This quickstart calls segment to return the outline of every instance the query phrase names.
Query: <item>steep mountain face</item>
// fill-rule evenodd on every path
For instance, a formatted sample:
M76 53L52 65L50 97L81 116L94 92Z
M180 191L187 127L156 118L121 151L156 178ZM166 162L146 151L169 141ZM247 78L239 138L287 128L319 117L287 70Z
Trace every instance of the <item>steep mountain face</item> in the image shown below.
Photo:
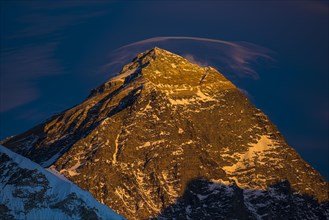
M53 219L112 219L123 220L124 218L115 213L110 209L93 198L91 194L81 189L63 177L57 176L47 171L35 163L9 150L0 145L0 219L32 219L36 220Z
M300 214L302 218L311 219L315 216L329 218L328 209L328 183L289 146L277 129L261 111L253 106L241 92L221 74L211 67L200 67L179 56L158 48L154 49L141 54L123 68L119 74L91 92L90 96L83 103L49 119L44 123L22 134L5 140L2 144L46 167L50 166L84 189L89 191L94 197L120 214L130 219L162 218L175 216L200 218L204 216L222 216L222 218L270 218L289 212L301 210L305 204L311 204L309 209ZM198 187L193 187L196 180Z

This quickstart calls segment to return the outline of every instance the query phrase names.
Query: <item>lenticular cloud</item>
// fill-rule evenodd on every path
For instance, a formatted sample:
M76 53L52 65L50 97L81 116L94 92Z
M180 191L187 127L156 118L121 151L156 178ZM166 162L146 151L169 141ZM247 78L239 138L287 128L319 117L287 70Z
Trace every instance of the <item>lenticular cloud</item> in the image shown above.
M123 46L115 50L109 54L109 62L103 66L102 71L107 73L114 74L125 64L132 60L137 54L156 46L181 55L190 61L203 66L213 66L229 78L240 77L250 77L254 79L258 79L259 75L256 70L257 64L261 61L267 62L274 60L271 56L272 52L268 49L251 43L243 42L233 42L221 40L186 36L168 36L164 37L155 37L131 43Z

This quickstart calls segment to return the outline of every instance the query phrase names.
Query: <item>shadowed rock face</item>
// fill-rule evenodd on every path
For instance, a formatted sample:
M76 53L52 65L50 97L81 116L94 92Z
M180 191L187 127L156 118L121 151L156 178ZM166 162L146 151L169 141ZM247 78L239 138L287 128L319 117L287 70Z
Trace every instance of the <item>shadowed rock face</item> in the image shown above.
M221 74L211 67L201 67L191 63L179 56L158 48L153 49L141 54L123 68L119 74L92 91L88 99L79 105L51 118L43 124L23 134L13 137L2 142L6 146L28 157L46 167L52 165L52 169L56 169L81 187L91 192L95 198L104 203L120 214L131 219L144 219L157 216L171 204L175 203L186 191L191 180L201 177L209 181L229 187L234 183L240 189L267 191L269 187L286 180L290 183L292 191L309 196L320 202L328 201L328 183L289 146L277 129L261 111L253 106L241 92ZM252 210L246 208L242 216L250 218ZM233 216L234 208L226 217ZM245 202L238 203L247 207Z
M205 220L212 219L305 219L306 217L310 219L327 219L329 215L329 203L327 202L320 204L313 198L306 195L297 194L293 192L288 181L284 181L268 187L266 191L258 190L248 190L239 188L236 184L228 185L219 184L201 178L192 180L187 186L183 195L173 204L164 209L159 216L153 219L205 219Z

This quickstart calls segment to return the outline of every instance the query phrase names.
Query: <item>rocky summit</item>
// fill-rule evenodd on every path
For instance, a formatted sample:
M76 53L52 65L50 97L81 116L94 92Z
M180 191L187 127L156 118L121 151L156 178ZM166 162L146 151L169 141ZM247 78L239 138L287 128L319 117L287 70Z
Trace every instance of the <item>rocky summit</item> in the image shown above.
M27 157L43 166L60 173L83 189L88 191L98 200L128 219L329 219L328 200L328 184L321 175L303 160L293 148L289 146L276 127L267 116L249 102L245 95L213 67L200 67L177 55L159 48L154 48L137 56L134 60L123 67L120 73L92 91L84 102L49 119L44 123L24 133L2 141L3 145Z

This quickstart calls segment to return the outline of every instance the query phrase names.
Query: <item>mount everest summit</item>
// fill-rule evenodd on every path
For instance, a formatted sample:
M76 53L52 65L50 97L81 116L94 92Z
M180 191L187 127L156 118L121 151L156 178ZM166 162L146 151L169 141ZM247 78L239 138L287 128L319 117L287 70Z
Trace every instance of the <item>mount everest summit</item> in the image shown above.
M134 60L123 67L120 73L92 91L87 99L80 104L48 119L43 123L23 133L2 141L2 145L46 168L63 176L84 190L88 191L97 200L128 219L329 219L328 184L321 175L302 159L294 149L286 143L284 138L275 126L264 113L251 104L243 93L220 73L212 67L201 67L175 54L159 48L154 48L137 56ZM2 198L0 206L5 205L9 214L20 208L7 205ZM7 173L3 173L1 183L6 185ZM7 166L9 159L1 159L1 166ZM34 203L43 203L43 198L35 197Z

